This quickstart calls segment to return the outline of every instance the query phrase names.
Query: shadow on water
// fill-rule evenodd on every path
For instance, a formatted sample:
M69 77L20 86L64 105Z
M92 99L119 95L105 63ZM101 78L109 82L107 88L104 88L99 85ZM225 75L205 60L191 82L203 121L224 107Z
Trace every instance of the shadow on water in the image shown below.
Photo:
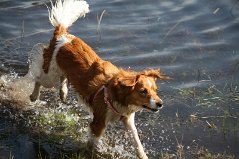
M137 0L127 1L123 0L111 1L100 0L96 1L89 0L91 11L85 18L80 20L69 29L71 33L80 37L96 50L101 57L111 61L119 67L128 68L139 70L146 68L160 68L166 74L170 75L173 79L166 82L158 81L159 93L164 100L165 108L158 114L152 114L146 111L137 113L136 121L141 139L150 158L159 158L168 155L172 158L178 156L181 149L185 158L202 157L209 153L224 153L238 156L239 138L239 92L238 88L239 70L239 2L235 0L223 1L194 0L174 1L147 1ZM30 103L28 97L32 89L33 82L26 76L29 66L29 52L36 43L48 43L53 31L47 19L47 10L44 3L49 4L49 1L41 1L21 0L13 1L5 0L0 2L0 70L1 74L0 85L0 114L0 156L20 158L36 158L40 155L58 155L70 154L76 155L80 152L87 158L88 152L78 146L86 144L88 115L78 107L73 92L66 105L59 102L57 89L43 90L42 102ZM123 153L125 158L132 158L135 154L128 137L121 124L115 126L110 126L103 140L104 146L110 149L102 150L104 155L110 154L109 158L120 158ZM105 9L98 34L97 32L97 19ZM78 114L83 114L83 118L77 118Z

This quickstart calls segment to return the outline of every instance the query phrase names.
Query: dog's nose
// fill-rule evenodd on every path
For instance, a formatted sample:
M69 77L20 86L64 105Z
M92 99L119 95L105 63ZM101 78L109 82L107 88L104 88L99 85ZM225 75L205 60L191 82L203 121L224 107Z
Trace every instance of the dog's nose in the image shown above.
M156 104L158 108L162 108L163 106L163 102L161 101L157 102Z

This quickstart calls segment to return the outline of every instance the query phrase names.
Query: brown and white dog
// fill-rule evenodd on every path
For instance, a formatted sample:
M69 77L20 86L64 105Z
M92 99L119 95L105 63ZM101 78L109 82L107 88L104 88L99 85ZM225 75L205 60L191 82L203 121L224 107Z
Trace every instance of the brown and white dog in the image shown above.
M56 4L49 10L49 19L51 23L55 28L53 36L48 47L44 48L43 54L39 59L39 73L35 78L35 86L33 92L30 96L31 101L34 101L38 99L41 85L48 88L55 86L54 85L60 78L61 82L60 96L62 100L65 100L67 95L67 79L74 88L79 98L79 100L84 102L90 109L93 114L93 120L90 124L90 128L92 136L91 142L96 146L106 127L109 122L116 121L122 121L128 130L129 129L133 135L133 140L137 153L138 157L144 159L148 158L140 141L134 121L135 112L144 109L154 112L156 112L163 107L163 102L157 94L156 78L163 80L170 78L168 76L160 74L160 70L151 69L140 72L135 72L130 70L126 70L118 68L110 62L101 59L92 49L92 48L79 38L72 35L68 32L68 28L80 17L85 16L85 14L89 12L89 6L86 1L76 0L57 0Z

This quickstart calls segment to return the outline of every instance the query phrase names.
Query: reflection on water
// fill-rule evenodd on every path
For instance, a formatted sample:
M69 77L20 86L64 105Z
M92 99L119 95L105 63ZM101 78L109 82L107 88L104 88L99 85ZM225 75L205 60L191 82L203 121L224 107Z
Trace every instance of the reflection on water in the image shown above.
M237 147L239 146L238 136L239 124L229 125L226 134L222 124L235 123L234 118L229 118L230 122L220 118L200 120L195 123L189 122L190 116L195 114L200 117L209 116L220 116L225 115L234 116L239 113L237 95L238 91L237 87L239 76L239 2L235 0L222 1L192 0L177 1L133 0L129 1L123 0L110 1L102 0L95 1L89 0L91 11L85 18L78 21L69 31L73 34L79 36L92 46L101 57L111 61L120 67L138 70L151 67L156 68L160 67L163 72L174 78L167 82L157 82L160 89L159 93L163 96L166 106L158 116L151 115L147 112L138 113L137 121L142 140L148 152L154 157L159 155L161 151L175 151L177 143L175 138L182 141L185 146L190 146L194 142L216 152L227 152L238 155ZM0 71L5 73L14 72L21 76L27 74L29 52L35 43L48 43L52 34L53 29L48 22L46 4L50 5L48 1L16 0L18 1L2 0L0 4ZM101 23L100 32L97 34L97 18L105 10ZM218 129L208 130L206 121L211 122L217 125ZM202 107L206 102L210 107ZM210 98L218 97L219 101ZM213 84L215 89L210 89ZM105 137L110 139L110 134Z

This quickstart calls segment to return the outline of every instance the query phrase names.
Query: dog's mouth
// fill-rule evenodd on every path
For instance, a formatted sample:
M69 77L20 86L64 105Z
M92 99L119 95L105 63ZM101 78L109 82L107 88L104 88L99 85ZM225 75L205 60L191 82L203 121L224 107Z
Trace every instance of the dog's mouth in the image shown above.
M151 108L146 105L142 105L143 108L152 112L158 112L160 110L157 108Z

